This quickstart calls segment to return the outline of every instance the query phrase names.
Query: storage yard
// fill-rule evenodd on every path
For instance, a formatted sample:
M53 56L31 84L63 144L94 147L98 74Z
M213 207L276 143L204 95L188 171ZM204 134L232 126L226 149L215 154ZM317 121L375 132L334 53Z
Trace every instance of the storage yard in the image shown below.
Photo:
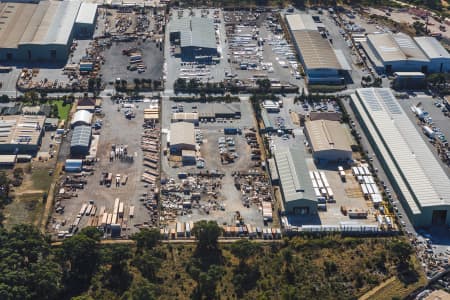
M257 227L262 230L267 223L271 226L272 218L272 195L270 182L267 174L261 167L262 154L255 127L251 107L248 101L235 102L226 104L222 103L188 103L169 101L163 107L163 117L167 125L173 130L177 129L177 124L184 128L183 135L192 135L192 138L178 138L176 132L169 131L166 137L170 146L165 152L166 156L162 161L164 183L161 187L162 196L161 200L163 219L168 226L167 230L175 229L177 222L188 223L203 219L215 220L222 225L233 226L246 224ZM179 114L180 109L186 114L199 114L196 126L189 127L187 123L169 123L171 114ZM238 235L230 232L230 236ZM183 149L180 153L179 146Z
M105 235L116 237L126 237L143 226L156 226L158 221L156 208L153 203L157 197L157 186L159 174L159 133L158 129L159 113L158 100L145 100L145 102L130 103L106 99L101 109L106 116L102 119L102 127L99 132L97 145L91 146L91 151L84 164L88 161L93 161L89 165L83 166L82 171L66 173L62 175L59 186L60 190L57 199L56 212L51 225L54 233L62 236L73 234L77 228L82 228L89 225L96 226L104 230ZM92 149L95 148L96 155L92 156Z

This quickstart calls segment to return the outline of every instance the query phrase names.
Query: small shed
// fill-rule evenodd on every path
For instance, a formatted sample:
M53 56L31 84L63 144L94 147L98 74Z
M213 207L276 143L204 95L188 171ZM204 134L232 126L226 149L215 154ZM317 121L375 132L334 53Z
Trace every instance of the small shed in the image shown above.
M68 172L81 172L82 170L82 160L80 159L67 159L65 163L65 171Z

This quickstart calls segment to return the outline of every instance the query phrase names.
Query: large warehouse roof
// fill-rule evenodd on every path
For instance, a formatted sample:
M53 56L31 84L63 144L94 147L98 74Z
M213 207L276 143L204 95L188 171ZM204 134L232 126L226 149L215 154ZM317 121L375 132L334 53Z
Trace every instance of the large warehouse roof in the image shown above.
M369 34L367 38L376 50L381 59L385 62L402 61L412 60L413 61L429 61L425 55L412 38L405 34L401 33L394 34L388 33L384 33L382 34Z
M170 126L170 144L173 145L183 144L190 145L195 145L195 139L194 124L186 122L178 122L176 123L172 123Z
M75 22L79 24L94 24L97 11L97 6L99 6L95 3L91 3L83 2L80 7L77 17Z
M3 22L0 25L0 48L16 48L21 44L67 44L72 32L73 27L80 5L80 1L42 1L38 4L20 3L11 3L9 2L0 4L0 18Z
M290 30L294 31L299 30L317 30L318 28L311 15L305 14L294 14L292 15L286 15L286 20L290 29Z
M80 146L85 147L89 147L90 143L91 135L91 127L89 126L77 126L73 131L71 142L71 147Z
M325 37L324 39L318 31L306 30L299 31L292 31L293 37L296 44L301 53L304 63L307 69L341 69L341 66L336 57L336 55L329 42Z
M170 26L170 32L180 32L181 47L189 47L216 48L216 38L213 20L208 18L194 17L185 17L183 18L176 18L171 21Z
M286 202L294 201L303 199L312 200L316 199L313 189L305 159L305 155L303 145L295 145L297 146L286 149L277 149L274 154L277 167L285 201Z
M26 115L22 116L0 116L0 144L38 144L40 136L45 120L45 116L33 115Z
M81 123L88 125L90 125L92 121L93 114L86 110L78 110L74 115L72 119L71 124L73 125L80 122Z
M308 133L312 147L316 151L333 150L352 151L351 146L351 141L345 129L341 126L340 122L327 120L317 120L313 121L308 121L304 124Z
M407 201L413 213L419 213L419 207L426 207L444 205L450 205L450 180L416 128L414 123L410 120L398 103L390 89L386 88L368 88L357 90L357 97L353 97L354 104L371 134L377 147L381 150L383 157Z
M450 59L450 55L448 52L436 38L432 37L415 37L414 39L419 46L423 51L429 59L436 59L443 58Z

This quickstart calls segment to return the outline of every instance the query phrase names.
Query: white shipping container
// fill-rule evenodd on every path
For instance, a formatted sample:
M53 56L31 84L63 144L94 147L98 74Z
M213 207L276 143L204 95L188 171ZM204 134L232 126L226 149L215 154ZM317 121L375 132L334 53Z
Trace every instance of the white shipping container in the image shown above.
M314 188L314 190L316 197L320 197L321 195L319 188Z
M320 180L321 179L320 176L319 172L315 171L314 170L314 175L316 179L316 180Z
M365 175L365 173L363 167L358 167L359 173L361 175Z
M366 184L367 190L369 194L373 194L374 193L371 185L370 184Z
M360 175L359 170L357 167L353 167L352 170L353 174L356 176Z
M371 184L372 190L374 195L375 194L380 194L380 192L376 184Z
M321 179L317 179L317 183L319 188L324 188L324 185Z
M310 179L312 180L312 184L313 188L317 188L318 186L317 181L314 179Z
M330 186L326 177L324 176L326 175L321 173L322 180L324 185L326 188L330 187Z
M365 170L365 175L371 175L371 173L368 167L367 166L363 166L364 172Z
M309 171L309 174L311 179L315 179L313 172L314 171Z
M366 184L361 184L361 188L364 195L368 195L368 192Z
M334 194L331 188L329 186L327 189L327 192L329 199L334 199Z

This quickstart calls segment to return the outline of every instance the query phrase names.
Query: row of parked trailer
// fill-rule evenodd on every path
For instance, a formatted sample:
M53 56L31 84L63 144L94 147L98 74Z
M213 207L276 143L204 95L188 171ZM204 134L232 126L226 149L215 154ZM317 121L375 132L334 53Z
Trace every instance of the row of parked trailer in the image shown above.
M253 239L281 239L282 235L281 229L279 228L260 227L249 224L245 224L247 225L231 226L222 225L223 235L224 238L242 237L247 237ZM195 225L193 221L189 222L177 222L175 227L170 228L166 227L159 230L163 239L186 239L193 238L193 230Z
M366 199L370 199L375 206L381 205L382 199L381 193L371 172L367 166L360 166L358 167L353 167L352 172L355 177L360 185L361 190L363 194Z
M322 171L310 171L309 173L310 177L315 194L318 201L318 208L322 210L326 210L326 202L335 202L334 194L332 189L328 181L324 172Z

